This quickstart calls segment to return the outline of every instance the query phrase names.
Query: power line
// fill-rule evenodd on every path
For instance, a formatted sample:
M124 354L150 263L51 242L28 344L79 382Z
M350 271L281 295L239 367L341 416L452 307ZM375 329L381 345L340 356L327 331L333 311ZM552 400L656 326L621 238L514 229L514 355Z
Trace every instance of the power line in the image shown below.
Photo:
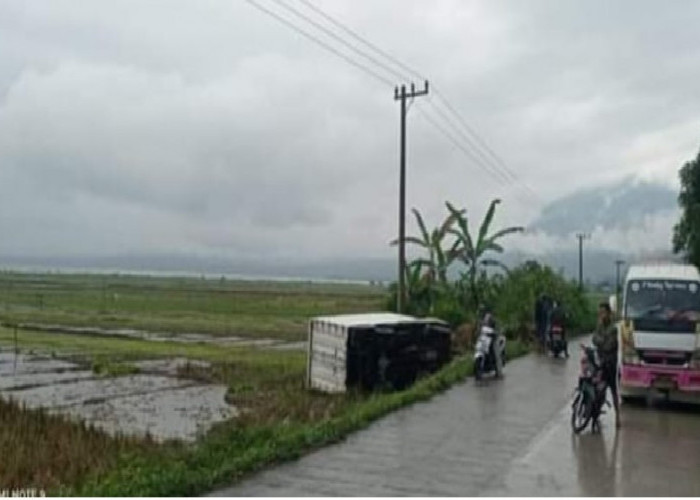
M378 73L364 65L354 60L318 38L299 27L293 23L274 12L261 5L254 0L245 0L250 4L262 12L272 17L283 24L306 37L315 43L359 69L365 72L379 81L391 87L394 86L392 81L378 74Z
M416 108L430 124L447 139L459 150L473 162L484 170L500 185L502 181L498 175L491 167L483 165L477 156L469 149L465 147L459 139L454 136L451 132L444 127L430 115L421 107Z
M464 146L462 142L436 120L422 107L417 107L418 110L428 122L463 154L488 175L495 186L500 187L504 186L501 175L491 165L483 163L475 154L472 150ZM522 198L517 192L513 194L518 200L526 206L530 205L529 201Z
M435 94L442 103L445 108L459 121L459 123L474 140L486 151L491 155L509 176L512 180L517 180L516 175L512 172L508 166L504 164L500 159L475 131L467 124L465 119L461 115L439 90L435 90Z
M447 112L442 111L431 99L429 103L451 130L462 139L461 141L431 118L430 123L435 127L466 155L479 166L493 177L507 184L519 184L533 197L539 199L536 193L520 180L517 176L505 163L468 124L442 93L436 90L436 95ZM292 21L265 7L254 0L246 0L251 5L314 42L325 49L386 85L393 86L391 81L376 71L306 31ZM388 73L403 79L405 75L388 66L365 51L360 49L318 22L281 0L271 0L278 5L290 12L295 16L312 26ZM420 77L420 73L406 65L325 12L308 0L298 0L311 10L404 71ZM448 113L456 118L456 120L449 118Z
M281 0L270 0L290 12L297 17L305 21L335 40L379 67L390 73L394 76L400 79L404 79L404 74L398 72L384 64L370 54L358 48L332 31L290 5Z
M517 175L495 151L472 129L461 115L449 102L444 95L439 90L435 88L435 95L460 123L467 132L493 159L506 173L513 182L520 183L530 196L534 197L538 202L542 202L541 197L524 181L519 179Z
M483 152L477 148L473 147L473 143L470 138L465 135L459 128L455 127L450 117L441 109L433 104L433 108L437 114L441 116L445 122L452 125L454 129L463 140L469 145L471 150L477 155L478 155L479 161L483 161L491 167L496 175L504 182L509 184L513 181L496 166L493 166L491 160L485 156Z
M420 80L427 80L426 77L417 71L406 65L371 42L363 37L346 25L331 16L308 0L298 0L319 15L341 30L380 55L398 67Z
M454 121L447 118L430 99L429 102L453 128L459 129L460 124L473 140L466 139L467 135L463 133L459 134L464 137L473 149L477 150L479 155L486 161L490 163L495 163L494 168L499 171L503 171L508 183L519 183L537 202L541 201L538 195L514 173L501 157L497 155L466 121L442 93L433 85L436 95L446 109L458 120L459 124L455 125ZM416 70L408 66L359 34L318 7L308 0L298 0L308 8L350 36L406 72L422 80L426 80L425 76ZM391 70L372 57L372 61L389 71ZM395 76L397 72L391 71ZM273 0L279 3L281 0ZM491 160L486 160L490 156ZM484 150L487 154L480 150Z
M448 109L451 109L452 113L462 124L467 131L477 142L484 150L488 152L493 159L502 167L515 182L520 182L529 193L539 200L542 200L537 193L529 187L526 182L518 178L518 176L498 154L485 142L483 138L472 129L464 119L450 104L443 94L436 90L436 95Z

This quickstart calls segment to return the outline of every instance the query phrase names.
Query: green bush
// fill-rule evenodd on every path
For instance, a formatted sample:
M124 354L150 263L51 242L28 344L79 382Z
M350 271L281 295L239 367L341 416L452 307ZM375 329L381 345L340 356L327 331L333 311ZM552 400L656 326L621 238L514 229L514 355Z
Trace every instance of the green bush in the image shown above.
M587 331L595 327L595 312L586 294L580 290L577 284L564 278L556 273L550 268L533 261L529 261L510 271L499 286L498 298L494 308L496 316L505 327L510 330L518 330L524 328L531 328L534 323L534 305L537 298L540 294L545 293L560 303L567 315L568 327L574 331Z
M443 294L437 298L433 311L431 315L449 323L452 328L456 328L461 325L474 319L474 313L465 307L465 302L461 300L459 295L453 292L449 292Z
M493 311L500 326L511 336L517 332L519 336L534 329L534 307L536 299L540 294L545 293L561 304L568 318L568 328L575 332L590 331L595 325L595 310L588 296L580 290L576 283L568 280L556 273L549 267L534 261L529 261L509 271L506 275L498 274L489 276L485 272L481 273L476 283L481 303L489 306ZM406 306L406 313L417 316L433 316L448 322L453 328L474 320L476 312L471 305L476 302L463 276L460 280L430 291L424 289L410 290ZM395 283L390 289L389 310L396 311L396 288Z

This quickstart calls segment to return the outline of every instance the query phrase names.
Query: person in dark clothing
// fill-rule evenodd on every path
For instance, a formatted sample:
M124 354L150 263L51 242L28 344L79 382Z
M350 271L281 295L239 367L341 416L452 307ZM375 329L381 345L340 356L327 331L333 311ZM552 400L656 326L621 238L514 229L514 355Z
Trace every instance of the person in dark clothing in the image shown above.
M547 316L546 308L547 300L545 294L540 294L536 301L535 306L534 320L535 324L535 329L538 341L540 343L540 347L544 348L544 342L546 330Z
M540 343L540 346L543 351L546 349L549 332L551 325L551 314L553 306L553 301L547 294L542 294L536 303L535 318L538 339Z
M617 328L612 319L612 312L608 303L603 302L599 305L598 314L598 324L595 332L593 336L593 343L599 353L604 380L612 395L615 412L615 418L616 426L620 427L618 384L618 341Z
M562 329L563 340L566 341L566 336L567 316L565 311L560 302L554 301L550 317L550 328L557 326ZM564 347L564 353L567 358L569 357L568 348L568 342L565 342Z

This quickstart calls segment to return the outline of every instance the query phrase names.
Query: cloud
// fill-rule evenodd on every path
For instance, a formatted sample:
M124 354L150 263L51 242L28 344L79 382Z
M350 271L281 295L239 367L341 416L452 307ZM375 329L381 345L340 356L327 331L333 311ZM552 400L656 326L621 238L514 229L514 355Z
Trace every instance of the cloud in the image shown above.
M27 72L11 88L0 111L0 160L4 166L1 203L5 212L11 204L26 203L25 194L47 195L68 212L76 207L72 201L82 196L123 206L125 215L137 206L149 214L157 210L182 221L241 222L269 230L327 224L332 218L334 198L342 188L353 183L352 159L363 151L344 144L343 134L362 131L361 119L349 116L330 133L323 129L326 119L322 101L314 110L303 110L311 127L299 127L302 118L296 109L275 119L287 98L274 95L274 69L284 72L285 61L273 57L243 65L242 74L209 84L188 84L176 75L149 74L132 68L67 63L48 73ZM343 152L346 160L319 171L321 159ZM302 92L313 76L288 83L291 92ZM28 190L19 200L15 197L18 185ZM269 141L258 140L263 132Z
M179 1L78 2L65 0L45 4L0 0L3 49L0 53L0 231L11 236L0 241L0 254L74 254L177 250L231 255L386 256L394 253L387 243L397 235L398 108L390 90L243 2ZM671 184L681 163L697 153L700 106L695 89L700 73L700 37L693 23L700 9L696 2L678 2L673 10L654 2L486 2L447 0L439 2L384 0L379 2L340 0L320 6L425 74L545 203L571 191L634 174ZM467 208L472 224L477 224L492 197L502 197L497 225L528 224L542 207L525 196L521 187L493 180L479 165L459 152L423 118L431 109L432 95L414 102L408 116L408 207L418 207L432 224L445 216L445 199ZM647 244L623 233L593 239L618 246ZM546 247L552 242L524 238L523 245ZM664 242L662 219L649 225ZM416 230L409 213L409 232Z

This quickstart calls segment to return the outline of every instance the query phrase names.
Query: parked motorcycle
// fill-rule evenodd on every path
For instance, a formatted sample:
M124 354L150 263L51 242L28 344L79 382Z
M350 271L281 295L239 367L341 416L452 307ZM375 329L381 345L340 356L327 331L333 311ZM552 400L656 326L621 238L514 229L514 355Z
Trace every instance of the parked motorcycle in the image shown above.
M599 418L603 413L603 405L609 405L605 398L606 385L603 379L600 361L595 348L581 345L582 353L578 385L575 391L572 407L571 425L574 433L579 434L591 423L592 432L597 432L600 428Z
M565 330L562 325L555 324L551 327L547 344L549 350L555 358L557 357L563 352L568 359L568 347Z
M501 364L501 368L506 364L506 340L504 336L496 332L496 330L488 326L482 326L476 343L474 355L474 374L476 380L480 380L483 375L497 371L496 360L494 357L494 351L500 353ZM491 347L494 342L495 342L493 351Z

